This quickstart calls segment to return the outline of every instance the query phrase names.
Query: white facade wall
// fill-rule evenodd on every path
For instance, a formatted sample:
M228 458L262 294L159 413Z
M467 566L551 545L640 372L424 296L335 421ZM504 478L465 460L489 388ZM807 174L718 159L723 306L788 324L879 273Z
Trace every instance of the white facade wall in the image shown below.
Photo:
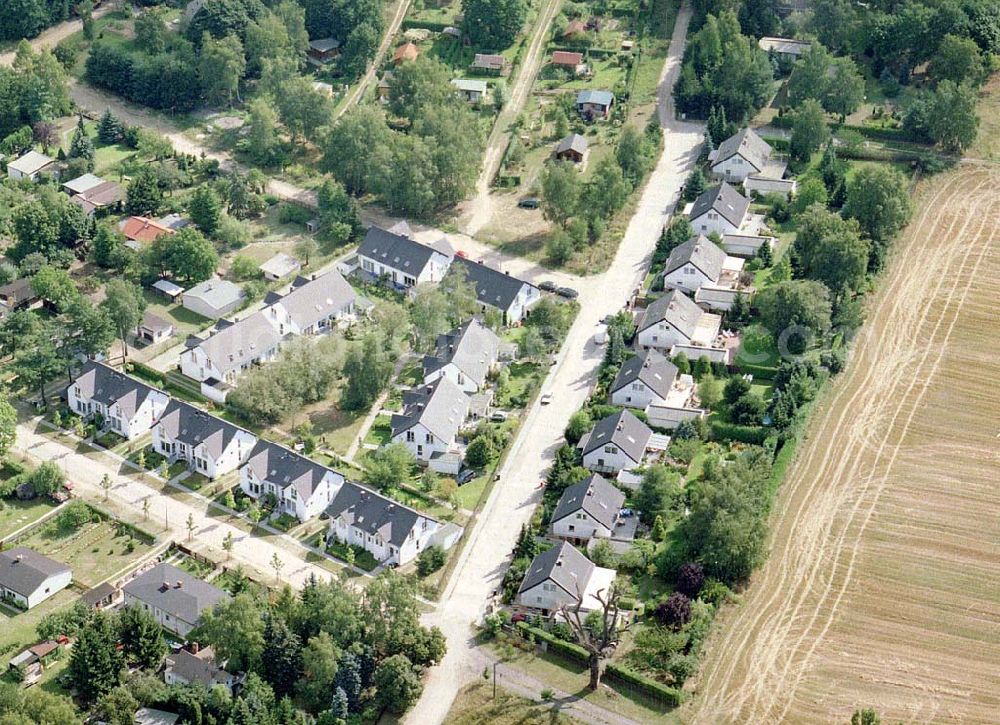
M360 547L372 554L380 563L404 565L413 560L427 545L429 540L438 527L436 523L423 517L419 519L401 547L397 547L377 536L370 535L346 522L342 516L331 520L328 530L329 536L343 543Z
M174 460L182 460L188 462L193 470L204 475L210 479L214 479L236 469L246 456L248 456L256 442L256 437L246 431L240 431L234 436L229 445L217 459L207 452L204 442L194 447L172 440L164 434L161 424L153 428L153 446L154 450Z
M454 445L455 441L443 441L432 433L422 424L418 423L410 428L397 434L392 440L393 443L403 443L414 455L418 461L427 462L434 453L447 453Z
M658 402L662 402L662 398L658 395L646 384L638 380L627 384L620 389L613 392L611 396L611 401L613 405L639 409L644 409L651 403Z
M668 351L676 345L689 343L690 339L675 327L667 322L661 320L638 333L636 340L638 345L645 349L653 348L662 351Z
M592 518L588 513L581 509L559 520L552 522L552 532L557 537L582 543L588 541L592 538L610 538L612 532L606 527Z
M712 174L729 182L741 182L749 175L757 173L761 171L739 154L738 153L726 160L716 164L711 167Z
M329 504L344 482L343 476L329 470L307 499L299 495L297 490L291 485L282 488L271 482L259 480L249 465L245 465L240 468L240 489L250 497L256 499L269 493L274 494L279 503L279 511L296 516L302 522L318 516Z
M16 592L10 589L4 588L0 589L0 598L12 600L25 609L31 609L70 585L73 573L68 571L48 577L35 591L25 594Z
M441 282L451 262L451 258L436 252L421 271L415 275L413 270L396 269L382 262L360 254L358 256L361 268L367 272L377 277L386 276L395 284L405 287L410 287L429 282Z
M466 393L471 394L477 393L480 389L476 382L467 377L454 363L448 363L447 365L425 376L424 381L425 385L433 382L442 377L448 378Z
M164 410L169 402L169 397L164 393L152 392L131 418L126 418L117 402L108 407L99 402L84 397L79 393L76 384L68 390L68 403L71 410L84 417L90 417L99 414L104 418L107 429L111 430L129 440L133 440L151 429L155 421Z
M240 366L223 373L216 363L205 352L201 346L182 351L180 357L181 372L186 376L200 382L213 378L232 384L236 381L242 372L256 364L273 361L278 355L280 347L276 345L245 361Z
M540 290L527 284L524 284L509 308L505 312L507 324L512 324L522 321L527 315L530 308L540 300L541 296Z
M152 614L156 621L165 629L182 637L186 637L195 626L196 623L187 622L183 620L141 600L128 592L125 592L124 602L126 606L136 606L141 607Z
M675 289L680 289L692 293L698 290L702 286L715 283L717 281L712 279L690 262L689 262L664 276L664 288L668 290Z
M621 470L629 470L639 465L641 461L634 461L630 458L616 445L610 443L583 455L583 467L595 472L604 473L615 473Z
M733 233L739 230L739 226L733 224L720 214L712 209L699 216L690 220L692 227L696 233L701 234L708 235L715 232L721 235Z
M578 596L570 594L549 579L523 592L518 595L517 603L524 607L552 611L559 610L563 605L570 606L578 602ZM586 582L581 582L581 592L585 590Z

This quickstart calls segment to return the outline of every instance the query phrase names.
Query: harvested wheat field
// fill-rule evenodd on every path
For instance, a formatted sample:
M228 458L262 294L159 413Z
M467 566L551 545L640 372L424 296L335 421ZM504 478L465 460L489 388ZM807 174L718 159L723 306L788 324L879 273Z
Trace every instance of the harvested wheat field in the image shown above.
M701 723L847 723L856 707L874 707L888 723L995 723L1000 721L1000 298L1000 167L966 164L919 185L913 221L900 240L845 373L830 387L789 470L774 513L771 555L746 591L743 602L725 614L709 647L694 699L681 713L685 721Z

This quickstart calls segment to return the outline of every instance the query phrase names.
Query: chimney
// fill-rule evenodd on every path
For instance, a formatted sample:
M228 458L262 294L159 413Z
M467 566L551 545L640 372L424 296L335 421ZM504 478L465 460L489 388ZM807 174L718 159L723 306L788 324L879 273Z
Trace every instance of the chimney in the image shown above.
M161 592L166 591L170 589L170 584L168 581L164 581L161 586L160 590Z
M19 563L23 561L24 559L24 555L22 554L18 554L15 559L15 563Z
M175 588L179 589L182 588L183 584L182 580L177 580L176 583Z
M195 655L199 654L200 648L199 642L195 641L190 644L190 652Z

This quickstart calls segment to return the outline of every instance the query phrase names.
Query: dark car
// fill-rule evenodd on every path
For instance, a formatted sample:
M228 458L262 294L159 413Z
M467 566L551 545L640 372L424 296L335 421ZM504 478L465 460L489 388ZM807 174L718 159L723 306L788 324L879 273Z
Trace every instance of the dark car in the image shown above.
M547 280L539 283L538 288L543 291L550 292L556 292L557 286L552 280Z
M524 209L538 209L540 205L540 201L538 198L531 197L520 200L518 203L518 207Z
M568 299L576 299L579 295L578 291L572 288L566 287L560 287L555 291L558 295Z
M459 473L456 477L456 481L458 485L462 485L472 480L476 475L475 469L467 468L459 472Z

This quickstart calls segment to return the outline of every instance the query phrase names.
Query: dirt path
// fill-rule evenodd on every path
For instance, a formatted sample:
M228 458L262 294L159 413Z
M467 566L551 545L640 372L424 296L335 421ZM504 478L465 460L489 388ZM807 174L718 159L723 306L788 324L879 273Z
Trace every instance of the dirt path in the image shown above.
M490 195L491 183L498 170L508 143L510 126L524 108L542 63L550 26L561 5L561 0L546 0L535 23L526 53L519 68L516 80L510 91L510 96L496 119L487 142L480 174L476 186L476 196L467 203L459 223L467 234L472 236L490 223L493 215L493 201Z
M32 47L36 50L44 48L53 48L62 40L71 35L82 30L82 21L78 19L64 22L49 28L33 39L29 41ZM93 11L94 20L102 17L115 9L113 3L109 3ZM16 49L0 54L0 65L10 65L14 60L16 53Z
M994 722L1000 707L1000 640L995 636L1000 619L1000 531L997 447L1000 367L992 341L1000 330L993 281L1000 272L997 249L1000 199L995 193L1000 171L968 165L925 184L918 195L916 217L902 238L846 372L824 400L784 484L775 515L771 557L755 578L740 607L730 610L710 644L696 699L684 711L691 722L844 722L859 705L876 707L884 720L914 722Z

